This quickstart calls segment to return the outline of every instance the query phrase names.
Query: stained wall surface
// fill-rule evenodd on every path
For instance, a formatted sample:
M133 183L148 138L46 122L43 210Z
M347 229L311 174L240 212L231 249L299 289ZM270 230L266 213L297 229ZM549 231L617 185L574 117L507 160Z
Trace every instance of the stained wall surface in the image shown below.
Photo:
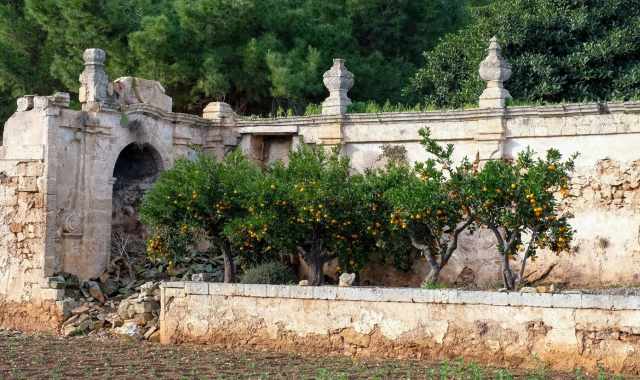
M603 295L509 293L387 288L353 288L191 283L178 282L163 284L161 300L161 340L165 343L199 342L234 347L239 343L246 347L366 357L424 358L430 360L459 358L515 368L536 368L543 362L553 369L567 371L580 367L590 371L598 371L600 367L615 373L640 375L640 329L637 322L640 318L640 297L607 296Z

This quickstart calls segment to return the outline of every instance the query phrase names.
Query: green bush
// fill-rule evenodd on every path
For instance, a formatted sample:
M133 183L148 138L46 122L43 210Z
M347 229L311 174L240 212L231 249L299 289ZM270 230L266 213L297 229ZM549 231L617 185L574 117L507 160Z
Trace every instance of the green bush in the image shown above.
M512 66L513 74L506 87L515 99L529 102L556 103L564 101L578 102L617 99L632 99L640 96L640 46L637 42L640 8L636 0L590 0L580 1L558 0L492 0L488 5L475 8L472 23L457 32L444 36L435 48L424 52L425 64L418 70L405 93L414 99L441 107L459 107L465 104L478 102L478 97L485 86L478 74L479 63L485 58L489 40L493 35L497 36L503 49L502 54Z
M201 153L195 160L180 159L173 168L162 173L160 177L151 190L145 195L140 212L142 221L148 226L151 234L147 247L148 255L153 259L168 259L170 265L188 253L187 248L194 236L204 234L213 246L212 253L224 255L225 282L233 282L235 267L233 257L239 253L224 232L228 225L238 218L242 218L248 212L243 206L246 198L257 192L254 188L261 175L260 169L237 151L226 157L222 162Z
M243 273L240 279L240 282L246 284L269 284L276 285L296 283L297 277L291 268L279 262L269 262L255 266L249 269Z

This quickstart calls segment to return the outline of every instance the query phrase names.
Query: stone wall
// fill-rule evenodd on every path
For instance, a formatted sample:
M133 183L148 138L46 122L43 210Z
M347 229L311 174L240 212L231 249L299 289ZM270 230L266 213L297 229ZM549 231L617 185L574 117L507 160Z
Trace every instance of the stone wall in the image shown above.
M266 348L299 352L374 357L412 358L430 360L462 357L484 363L517 368L535 368L542 361L556 370L571 371L578 366L593 372L600 367L612 372L640 375L640 325L640 297L575 294L508 293L386 288L351 288L192 283L173 282L163 284L161 296L161 340L165 343L182 343L191 342L215 344L227 347Z
M50 229L54 215L51 205L54 200L50 193L48 158L51 153L47 144L51 136L47 128L40 128L49 124L49 116L45 112L37 114L14 114L5 128L4 144L0 149L0 327L20 327L26 330L48 329L55 325L60 317L59 306L56 302L60 297L60 290L49 288L46 278L52 271L55 259L50 247L52 235ZM45 100L36 99L40 108Z
M26 96L18 99L18 111L6 122L0 157L0 298L26 302L40 293L59 298L61 292L48 288L48 277L60 272L72 273L84 280L100 276L107 268L110 258L112 224L135 224L129 205L118 198L116 163L128 146L144 147L155 168L169 169L179 157L193 157L198 150L220 158L237 147L261 165L286 158L287 152L302 143L328 147L340 146L357 171L380 164L381 147L386 144L405 146L410 161L426 159L418 131L429 127L435 140L455 145L456 158L489 159L511 158L528 146L540 152L552 147L567 155L580 152L571 191L575 197L569 205L575 215L576 249L570 254L559 257L544 255L529 270L542 273L554 267L548 280L574 287L640 285L640 221L639 206L640 156L635 148L640 144L640 102L573 104L537 107L505 107L507 93L502 84L489 77L487 90L481 96L480 108L467 110L365 114L346 114L353 78L341 60L324 76L331 100L325 103L322 115L267 119L241 118L227 104L218 102L208 104L200 116L170 112L171 103L158 82L128 78L111 83L104 69L105 53L91 48L84 54L85 68L81 77L81 110L71 109L69 95L61 92L51 96ZM497 286L499 261L492 235L482 232L466 237L441 276L446 282L481 287ZM418 261L406 274L373 265L361 274L361 282L373 285L418 286L429 271L424 261ZM496 70L508 70L501 60L495 40L490 52L499 64ZM145 95L140 101L126 95L132 85ZM126 209L130 216L117 214Z

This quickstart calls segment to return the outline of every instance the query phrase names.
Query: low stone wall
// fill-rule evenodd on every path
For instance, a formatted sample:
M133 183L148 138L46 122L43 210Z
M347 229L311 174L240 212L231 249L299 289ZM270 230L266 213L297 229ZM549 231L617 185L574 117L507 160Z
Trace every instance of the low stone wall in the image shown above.
M392 357L431 360L462 357L488 364L527 368L539 365L541 360L554 369L570 371L578 367L596 371L600 366L608 371L640 375L640 297L576 294L509 293L448 290L427 290L411 288L359 288L313 287L177 282L169 282L162 285L161 314L161 339L163 343L197 342L222 345L227 347L264 348L301 352L351 355L357 357Z

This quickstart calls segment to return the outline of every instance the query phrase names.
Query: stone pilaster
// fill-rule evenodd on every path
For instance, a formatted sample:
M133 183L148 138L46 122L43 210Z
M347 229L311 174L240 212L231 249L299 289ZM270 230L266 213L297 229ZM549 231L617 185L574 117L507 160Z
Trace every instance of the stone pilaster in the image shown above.
M347 107L352 103L348 96L348 91L353 87L354 81L354 77L352 73L348 71L344 63L344 60L336 58L333 62L332 68L323 74L323 82L325 86L329 91L330 95L322 104L322 115L342 115L347 113Z
M487 57L481 62L479 69L479 74L482 80L486 81L486 87L479 99L479 107L495 109L495 115L488 115L478 120L478 126L475 138L477 146L477 154L480 161L502 158L505 138L505 114L506 100L512 97L504 87L504 82L510 78L511 74L511 67L501 55L501 48L496 37L494 37L490 40Z
M503 155L505 136L506 123L504 110L496 110L496 114L479 119L475 137L475 139L477 150L477 157L481 162L494 159L501 159Z

